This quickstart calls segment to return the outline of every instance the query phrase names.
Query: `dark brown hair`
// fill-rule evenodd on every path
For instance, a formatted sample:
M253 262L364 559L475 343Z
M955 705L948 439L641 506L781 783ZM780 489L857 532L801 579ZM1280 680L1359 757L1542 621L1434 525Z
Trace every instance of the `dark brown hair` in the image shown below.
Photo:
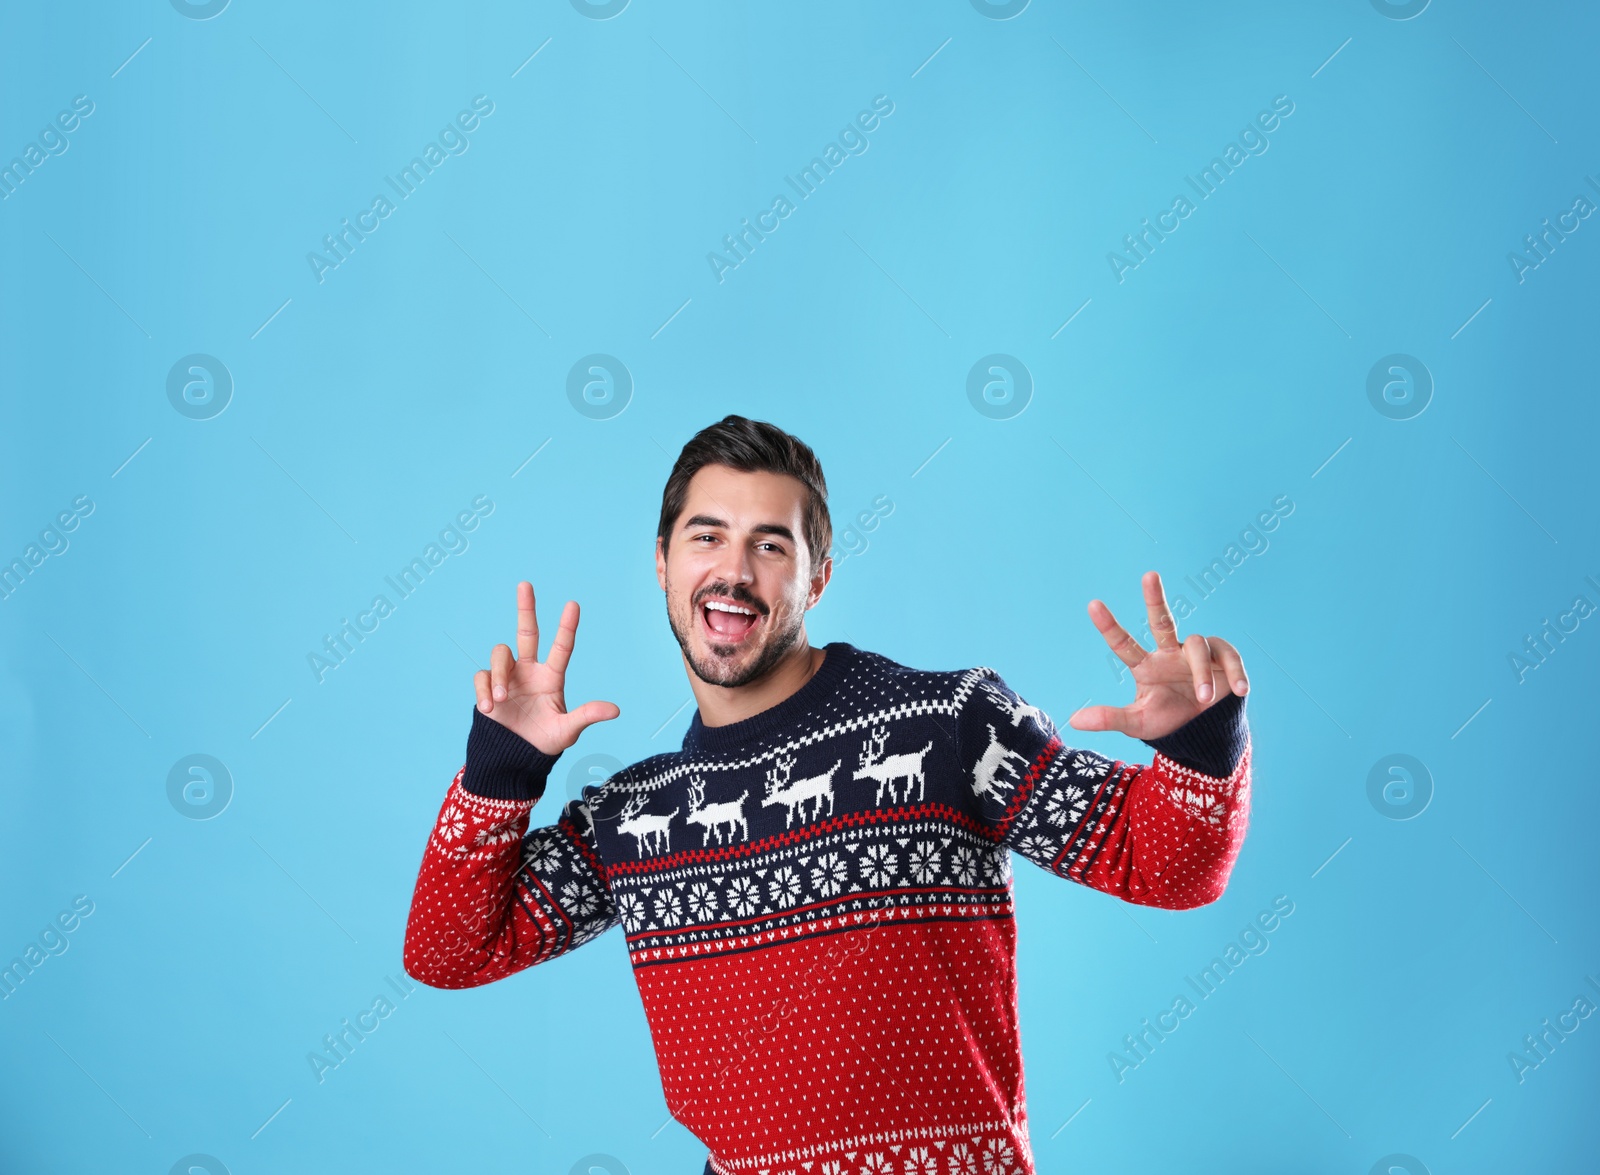
M731 414L699 431L684 445L665 484L657 536L665 543L684 508L689 482L700 468L717 463L745 472L771 472L793 476L807 486L807 499L803 514L803 533L810 557L810 570L815 571L832 547L832 531L826 484L821 465L812 449L797 438L769 423Z

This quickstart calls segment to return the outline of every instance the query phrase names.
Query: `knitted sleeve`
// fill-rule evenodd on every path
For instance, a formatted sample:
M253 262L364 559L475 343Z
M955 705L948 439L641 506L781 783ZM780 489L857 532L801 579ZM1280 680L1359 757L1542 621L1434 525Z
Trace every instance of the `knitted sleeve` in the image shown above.
M1245 836L1249 815L1251 746L1242 697L1229 694L1173 733L1147 743L1155 752L1150 764L1131 764L1067 744L1049 716L1024 701L991 669L979 668L966 678L971 687L959 710L957 740L980 820L1005 846L1052 873L1135 904L1181 910L1207 904L1221 897Z
M403 953L404 970L418 981L439 988L463 988L489 983L572 950L608 929L619 921L595 845L589 795L567 802L555 824L529 829L530 811L543 793L550 769L559 756L549 756L475 709L466 762L450 784L424 852L407 923Z

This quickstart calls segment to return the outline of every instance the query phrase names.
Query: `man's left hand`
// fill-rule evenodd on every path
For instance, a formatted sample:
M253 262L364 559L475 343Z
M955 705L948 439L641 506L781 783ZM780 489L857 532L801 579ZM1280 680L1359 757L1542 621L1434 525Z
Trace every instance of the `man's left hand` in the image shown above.
M1156 649L1147 650L1122 627L1102 600L1092 600L1088 607L1090 618L1115 654L1131 669L1137 686L1134 702L1122 707L1100 705L1084 707L1069 717L1070 726L1080 730L1115 730L1141 740L1151 740L1172 733L1230 692L1244 696L1248 691L1248 679L1238 650L1223 638L1192 634L1180 643L1158 572L1148 571L1142 578L1143 592Z

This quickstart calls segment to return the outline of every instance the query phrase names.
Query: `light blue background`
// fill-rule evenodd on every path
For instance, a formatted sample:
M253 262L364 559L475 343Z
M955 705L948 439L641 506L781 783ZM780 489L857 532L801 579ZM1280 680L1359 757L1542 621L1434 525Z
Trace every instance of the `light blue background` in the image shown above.
M10 159L80 93L95 111L0 207L4 349L0 558L16 559L78 494L96 508L0 607L3 831L0 961L19 953L80 893L95 910L0 1007L0 1169L19 1172L168 1171L180 1155L212 1154L231 1171L568 1171L585 1154L613 1155L633 1175L698 1173L705 1149L668 1116L620 931L502 983L460 993L417 989L320 1085L305 1056L389 988L425 835L464 752L474 667L513 632L514 582L532 579L548 632L565 598L584 605L568 698L616 700L623 714L569 751L534 819L552 821L581 752L632 760L676 744L693 709L651 567L655 515L670 460L692 432L731 410L775 421L818 449L839 529L883 494L896 508L837 570L809 630L931 669L989 664L1060 723L1082 703L1130 700L1084 610L1096 596L1140 628L1139 574L1159 569L1173 597L1282 494L1295 510L1181 627L1235 641L1251 671L1255 806L1226 896L1189 913L1136 909L1016 863L1027 1092L1040 1171L1365 1172L1394 1152L1437 1172L1572 1171L1596 1153L1600 1020L1590 1018L1519 1084L1507 1055L1600 981L1591 814L1599 617L1587 619L1520 683L1507 656L1600 578L1593 489L1598 221L1583 224L1520 284L1506 256L1600 177L1590 5L1436 3L1404 22L1361 0L1284 4L1033 5L1001 22L968 4L633 5L603 22L556 2L454 6L235 1L210 21L141 3L6 6L0 159ZM478 94L495 104L470 142L319 284L305 259ZM895 110L827 183L719 284L705 258L880 93ZM1120 283L1105 258L1280 94L1295 104L1271 141ZM480 493L496 508L413 596L319 684L305 658ZM1107 1058L1279 894L1296 908L1248 963L1119 1084ZM1034 399L1012 420L980 416L964 391L974 360L998 351L1028 366ZM636 383L625 412L597 421L568 403L567 370L592 351L620 358ZM215 820L188 820L167 800L167 771L193 752L223 760L236 790ZM219 357L236 383L223 414L190 420L167 400L168 369L191 352ZM1367 398L1368 369L1397 351L1422 360L1436 386L1423 414L1389 420ZM1393 752L1421 759L1435 791L1421 816L1397 822L1368 800L1368 771ZM1143 762L1149 749L1118 735L1079 735L1085 745Z

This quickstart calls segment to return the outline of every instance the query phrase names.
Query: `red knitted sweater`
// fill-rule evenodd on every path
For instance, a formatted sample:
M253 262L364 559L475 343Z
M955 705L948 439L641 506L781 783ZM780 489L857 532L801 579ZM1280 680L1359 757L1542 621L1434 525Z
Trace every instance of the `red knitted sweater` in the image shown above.
M1229 694L1172 736L1152 741L1153 763L1130 764L1066 745L1049 716L1022 701L990 668L930 673L836 641L807 685L776 706L740 723L706 728L695 715L681 750L644 759L565 804L555 824L529 829L529 816L554 760L475 710L465 766L451 782L423 856L404 942L405 971L432 987L459 988L491 982L563 954L621 925L651 1031L668 1110L710 1148L708 1167L725 1175L1033 1174L1019 1031L1010 855L1130 903L1184 910L1221 895L1248 827L1250 744L1243 699Z

